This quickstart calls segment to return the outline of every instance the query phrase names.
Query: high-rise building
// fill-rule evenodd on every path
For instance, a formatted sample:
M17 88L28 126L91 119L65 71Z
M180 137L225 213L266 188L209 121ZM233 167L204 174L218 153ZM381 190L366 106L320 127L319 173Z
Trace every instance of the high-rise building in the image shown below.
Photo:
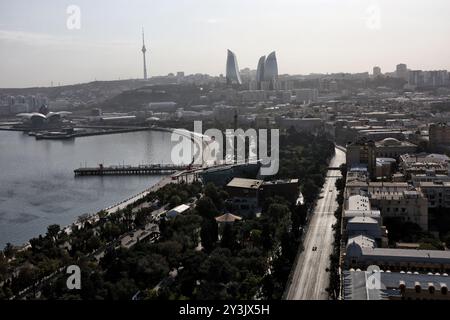
M421 87L425 85L425 83L424 72L421 70L411 70L409 73L409 77L408 81L410 85Z
M446 123L434 123L429 126L429 139L430 147L434 150L447 149L447 151L450 147L450 126Z
M257 68L256 81L257 83L257 87L260 91L261 87L261 84L264 80L264 68L266 56L261 56L258 62Z
M242 81L240 76L239 69L236 56L232 51L228 50L227 56L226 71L226 75L227 83L229 84L233 83L242 84Z
M407 66L406 64L398 64L396 67L396 73L397 77L405 80L406 81L410 80L409 79L408 71Z
M274 81L278 79L278 68L276 55L275 51L268 55L266 61L265 59L264 72L264 80L267 81Z
M143 58L143 74L144 80L147 80L147 75L146 58L146 51L145 42L144 33L144 29L142 29L142 36L143 44L142 48Z
M376 149L374 141L362 138L358 140L347 144L346 149L347 149L346 156L346 162L349 169L353 167L358 167L362 165L367 166L367 170L371 178L375 176L376 160Z
M430 71L414 70L409 70L409 84L418 87L436 87L445 86L449 84L448 77L448 70L434 70Z
M446 70L433 70L425 73L425 84L428 86L435 87L444 86L448 85L448 71Z
M377 77L382 75L381 70L382 69L378 66L375 66L373 69L373 76L376 77Z

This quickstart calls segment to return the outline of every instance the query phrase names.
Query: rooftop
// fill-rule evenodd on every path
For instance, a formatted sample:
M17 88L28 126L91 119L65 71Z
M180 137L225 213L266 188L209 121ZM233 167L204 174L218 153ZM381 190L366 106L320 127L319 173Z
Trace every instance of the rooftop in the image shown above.
M343 271L344 279L343 290L344 288L344 299L349 300L377 300L386 299L390 297L401 297L401 285L406 289L416 289L416 286L420 286L422 289L427 290L433 286L435 294L447 293L450 283L450 279L447 274L420 274L416 272L393 272L380 270L374 271L363 271L350 269ZM376 288L370 288L366 285L371 281L367 281L377 273L379 281Z
M432 250L426 250L404 249L377 248L372 249L362 248L363 255L370 256L380 256L394 258L394 257L409 258L417 260L431 260L435 259L444 260L448 260L450 263L450 251Z
M382 140L375 143L376 146L379 147L395 147L400 146L407 147L405 146L412 147L416 147L416 145L406 141L400 141L394 138L386 138Z
M376 243L374 239L368 236L364 235L359 235L357 236L349 237L348 241L347 242L347 246L350 244L354 243L358 244L361 248L374 248L376 247Z
M377 220L374 219L370 217L358 216L356 216L352 218L347 222L350 224L378 224Z
M279 180L265 181L264 180L263 185L283 184L298 184L299 180L300 179L281 179L283 180Z
M424 188L431 187L437 187L446 188L450 187L450 182L448 181L435 181L431 182L419 182L419 186L422 187L426 187Z
M227 187L239 188L252 189L257 190L262 185L263 181L263 180L248 179L240 178L235 178L227 184Z
M446 163L450 162L450 158L446 155L442 154L434 154L420 153L418 154L405 154L400 157L401 161L406 164L417 164L436 163Z
M172 209L168 212L168 215L173 214L180 214L188 210L189 208L190 210L190 206L183 204L181 205L180 205Z
M348 198L348 210L367 211L371 210L371 207L370 202L368 197L360 195L353 195Z
M234 215L230 213L227 213L225 214L217 217L214 219L218 222L233 222L237 221L242 220L242 218L238 216Z
M376 219L380 219L381 214L379 210L359 211L361 210L345 210L344 213L344 218L350 218L358 216L369 217Z

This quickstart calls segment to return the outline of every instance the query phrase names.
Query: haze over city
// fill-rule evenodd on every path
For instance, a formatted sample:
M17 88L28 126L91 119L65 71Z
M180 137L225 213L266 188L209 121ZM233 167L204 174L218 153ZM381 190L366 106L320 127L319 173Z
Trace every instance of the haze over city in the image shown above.
M373 65L379 65L386 72L394 71L396 64L403 62L416 69L450 69L448 59L450 48L448 43L450 2L443 0L435 0L432 7L426 1L350 0L340 1L310 0L306 1L286 0L277 1L257 0L242 1L234 0L220 2L203 0L137 1L127 2L125 6L123 1L30 1L20 0L12 2L1 0L0 5L0 58L1 64L0 87L24 87L69 84L99 80L111 80L142 77L141 28L145 27L149 77L179 71L217 75L225 73L226 48L237 54L239 67L256 69L257 59L266 52L276 50L279 62L279 73L297 74L371 71ZM69 16L66 9L71 5L79 6L81 12L80 29L68 29L66 23Z
M138 300L143 303L95 309L125 313L121 318L133 318L133 312L140 308L152 317L161 311L165 318L279 318L280 313L306 315L304 300L321 300L327 307L314 307L314 314L357 300L411 300L424 311L422 300L450 300L450 44L449 0L422 1L388 0L111 0L0 1L0 305L9 300L38 300L28 309L11 305L14 311L44 307L48 314L64 315L68 309L60 313L40 301ZM414 309L399 305L403 318ZM385 316L392 313L383 308L375 308Z

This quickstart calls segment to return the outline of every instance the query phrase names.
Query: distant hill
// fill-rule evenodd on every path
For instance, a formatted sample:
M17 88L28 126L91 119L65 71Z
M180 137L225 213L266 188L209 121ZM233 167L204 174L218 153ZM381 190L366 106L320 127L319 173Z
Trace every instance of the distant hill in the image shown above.
M176 102L179 107L185 107L199 102L200 97L204 91L201 90L198 86L185 84L187 85L167 84L169 85L151 85L132 90L125 91L111 98L106 100L98 106L104 110L127 111L138 110L152 102Z
M134 79L129 79L127 80L101 81L96 81L85 83L71 85L48 87L41 87L19 88L0 88L0 94L17 95L32 95L41 94L49 97L50 98L57 98L61 96L64 92L79 91L88 90L128 90L144 86L145 84L142 80Z

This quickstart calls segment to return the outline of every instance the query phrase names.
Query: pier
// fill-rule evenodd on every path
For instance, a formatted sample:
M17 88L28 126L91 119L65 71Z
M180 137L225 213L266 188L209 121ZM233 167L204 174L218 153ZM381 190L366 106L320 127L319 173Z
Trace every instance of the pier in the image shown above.
M101 164L97 167L88 167L75 169L74 172L75 176L92 176L115 175L157 175L172 174L179 171L189 170L193 167L189 165L158 164L156 164L133 166L126 165L124 166L104 166Z

